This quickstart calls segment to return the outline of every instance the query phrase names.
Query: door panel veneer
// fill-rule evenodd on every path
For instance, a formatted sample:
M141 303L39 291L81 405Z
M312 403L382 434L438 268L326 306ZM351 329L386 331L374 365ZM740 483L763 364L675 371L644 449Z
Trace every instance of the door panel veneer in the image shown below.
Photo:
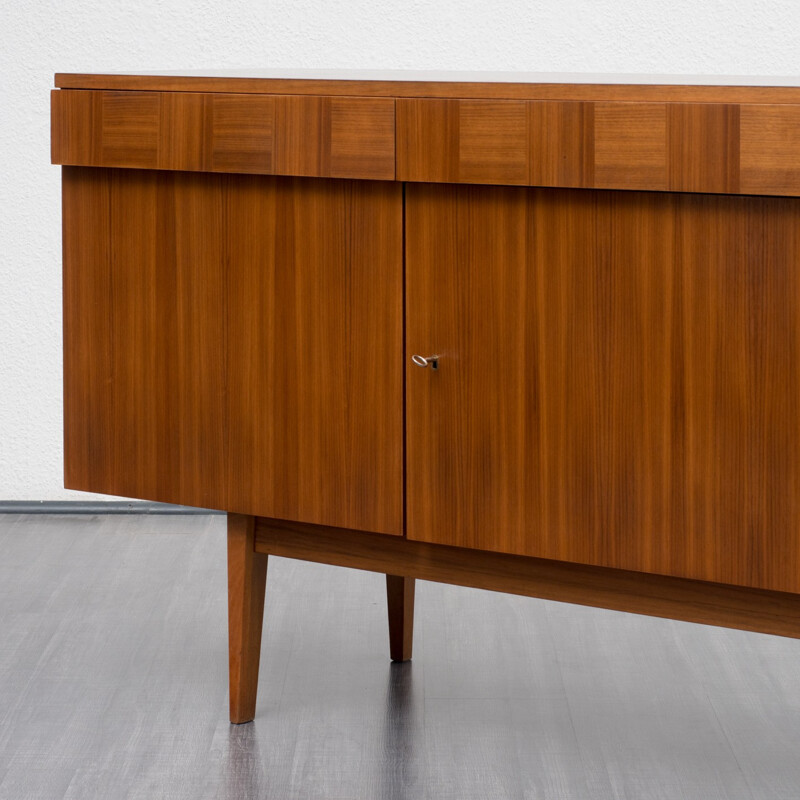
M64 241L65 437L65 483L69 488L212 508L226 507L224 420L224 317L220 309L224 292L222 214L218 178L210 183L195 175L176 176L165 172L67 168L63 174Z
M397 534L402 532L402 190L398 184L70 167L64 170L64 289L66 486L70 488Z
M229 198L228 219L232 229L250 234L231 237L229 254L228 427L231 486L227 497L230 511L329 524L387 533L402 533L402 193L399 184L291 179L270 180L241 177Z
M797 537L800 488L800 373L800 332L795 319L800 296L800 212L795 201L782 199L413 185L407 188L407 350L441 355L438 371L407 367L408 537L417 540L784 591L800 590L800 542Z

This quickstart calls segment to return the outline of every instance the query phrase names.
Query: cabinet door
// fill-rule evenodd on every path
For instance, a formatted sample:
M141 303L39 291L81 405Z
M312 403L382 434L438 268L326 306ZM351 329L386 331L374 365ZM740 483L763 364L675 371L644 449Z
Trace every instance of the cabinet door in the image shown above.
M65 482L69 488L395 534L402 533L402 189L391 183L64 167Z
M409 539L788 591L800 591L800 324L800 203L792 199L410 184L407 188L407 519ZM420 368L409 361L412 354L439 356L438 369Z

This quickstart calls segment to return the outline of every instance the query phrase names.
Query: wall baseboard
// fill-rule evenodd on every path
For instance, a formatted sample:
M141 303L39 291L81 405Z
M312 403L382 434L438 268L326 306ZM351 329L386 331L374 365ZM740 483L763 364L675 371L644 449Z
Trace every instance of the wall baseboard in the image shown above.
M220 511L163 503L144 501L0 501L0 513L21 514L89 514L93 515L108 514L179 514L216 515L225 513Z

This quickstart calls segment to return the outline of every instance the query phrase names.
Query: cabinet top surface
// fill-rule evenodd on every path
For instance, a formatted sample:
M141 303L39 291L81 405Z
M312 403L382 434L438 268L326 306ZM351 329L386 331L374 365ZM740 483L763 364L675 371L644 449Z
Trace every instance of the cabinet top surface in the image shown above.
M643 101L670 100L721 102L800 102L800 76L730 76L567 73L373 70L270 69L266 70L224 70L109 73L55 73L55 87L67 89L84 89L315 94L445 98L619 100Z

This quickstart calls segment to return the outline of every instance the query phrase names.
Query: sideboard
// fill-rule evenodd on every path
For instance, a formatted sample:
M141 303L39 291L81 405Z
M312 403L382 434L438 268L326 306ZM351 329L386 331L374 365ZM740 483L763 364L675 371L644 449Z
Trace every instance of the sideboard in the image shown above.
M243 723L254 718L268 554L386 573L391 659L411 658L415 578L800 638L800 88L789 81L661 81L578 76L254 73L243 75L57 74L52 99L52 161L62 167L65 485L69 488L228 511L230 720Z

